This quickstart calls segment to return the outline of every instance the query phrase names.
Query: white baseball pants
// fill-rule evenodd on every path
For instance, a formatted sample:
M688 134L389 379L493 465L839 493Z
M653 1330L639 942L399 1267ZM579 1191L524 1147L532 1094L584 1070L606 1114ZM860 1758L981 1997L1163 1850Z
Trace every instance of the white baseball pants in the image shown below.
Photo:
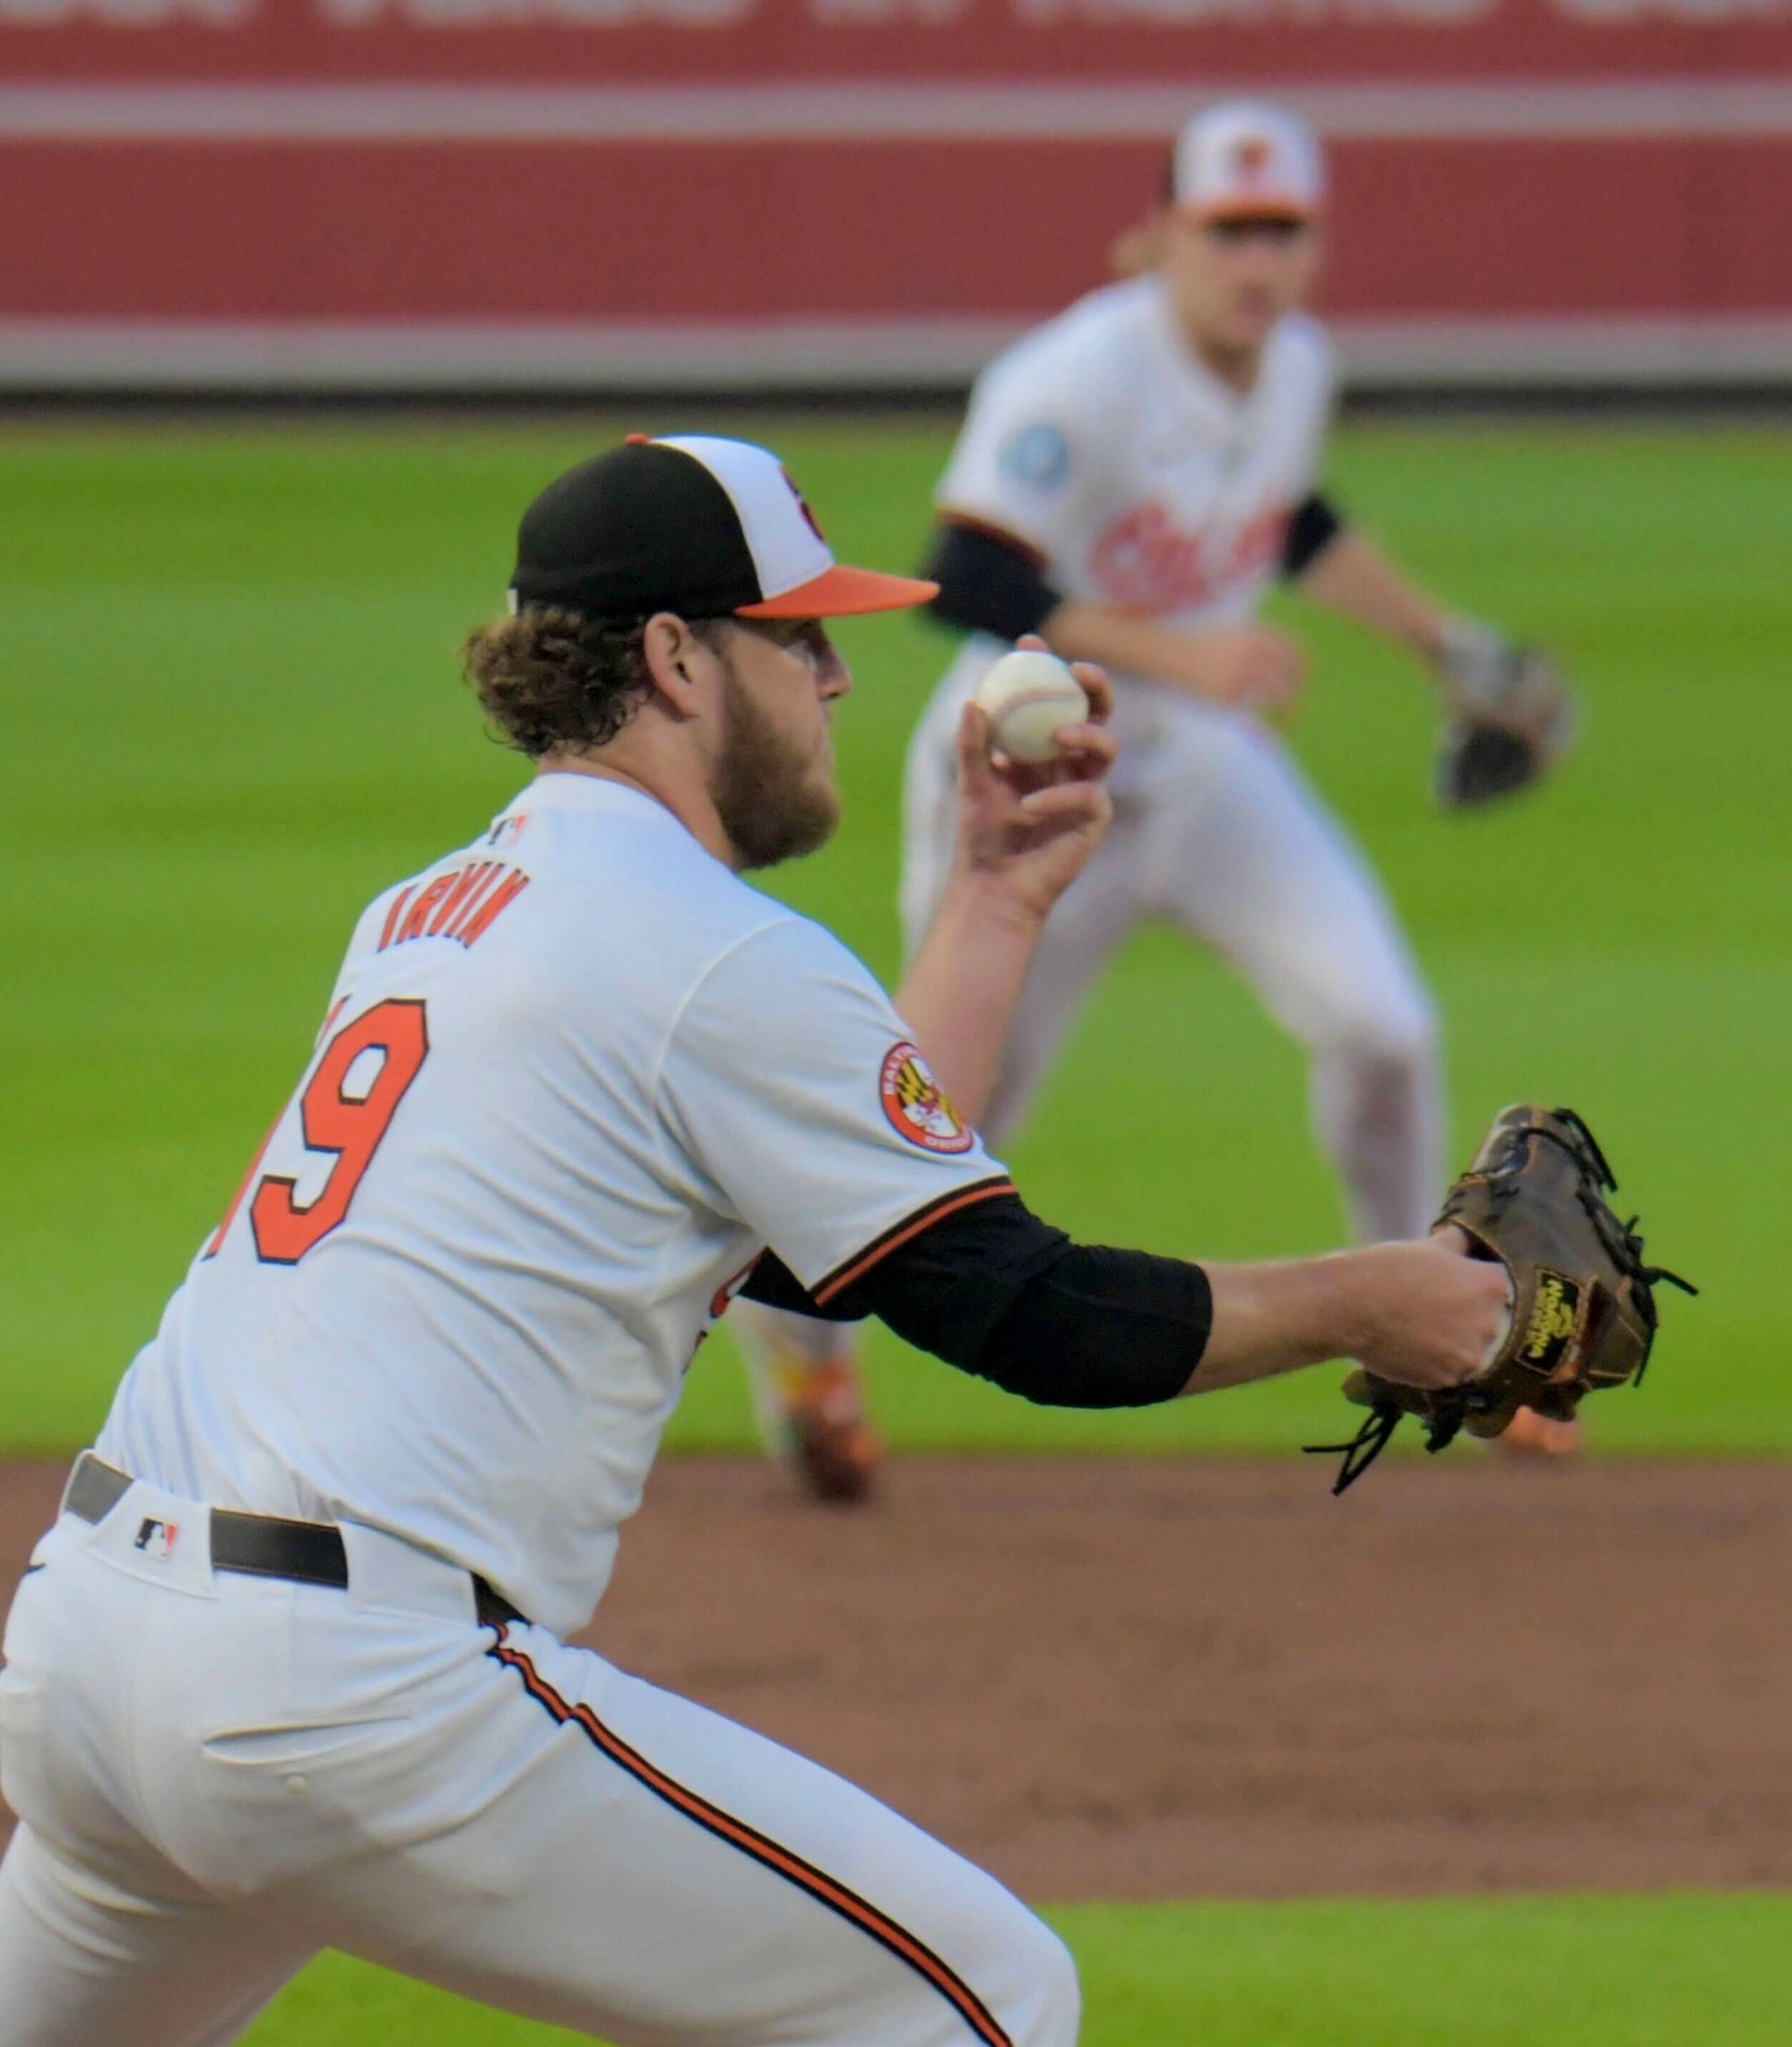
M1384 893L1358 850L1280 743L1255 718L1199 705L1163 687L1119 683L1114 726L1123 750L1112 781L1117 820L1107 839L1052 913L1030 974L983 1130L999 1146L1019 1123L1090 985L1136 923L1161 918L1216 949L1245 977L1272 1017L1310 1052L1314 1133L1344 1185L1353 1231L1363 1241L1424 1235L1442 1190L1442 1117L1434 1012ZM1000 644L974 638L943 681L910 746L905 783L902 914L911 954L931 924L954 855L957 801L953 744L961 709Z
M65 1515L45 1540L13 1606L0 1678L0 1785L22 1822L0 1868L0 2041L20 2047L222 2047L320 1947L336 1947L518 2014L650 2047L1070 2047L1078 2029L1075 1969L1058 1939L995 1881L827 1770L535 1628L477 1626L466 1574L375 1531L347 1527L351 1592L212 1573L205 1508L136 1484L96 1528ZM146 1521L169 1531L160 1558L136 1546Z

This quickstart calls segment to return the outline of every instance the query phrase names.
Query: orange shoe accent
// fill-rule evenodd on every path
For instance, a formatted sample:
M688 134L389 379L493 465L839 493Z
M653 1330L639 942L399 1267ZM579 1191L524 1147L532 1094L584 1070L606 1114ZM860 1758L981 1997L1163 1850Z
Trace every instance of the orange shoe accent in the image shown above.
M1583 1430L1579 1420L1559 1420L1547 1418L1527 1407L1518 1408L1506 1429L1493 1441L1508 1454L1518 1458L1557 1460L1579 1456L1584 1446Z
M586 1703L567 1701L540 1672L527 1653L508 1643L506 1627L500 1627L487 1656L517 1674L529 1695L558 1723L576 1725L597 1749L667 1805L800 1889L879 1944L912 1969L956 2009L973 2035L986 2047L1015 2047L1011 2038L987 2007L953 1969L918 1938L841 1882L662 1772L606 1724Z
M860 1503L870 1495L883 1454L880 1441L869 1423L858 1373L850 1355L820 1361L785 1359L780 1360L779 1388L783 1404L782 1425L788 1459L806 1490L818 1499L838 1504Z

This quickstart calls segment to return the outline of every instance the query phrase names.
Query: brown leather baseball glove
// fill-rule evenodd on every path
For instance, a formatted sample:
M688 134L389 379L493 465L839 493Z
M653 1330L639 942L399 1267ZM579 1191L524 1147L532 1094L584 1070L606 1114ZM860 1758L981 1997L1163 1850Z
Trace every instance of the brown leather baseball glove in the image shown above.
M1692 1294L1697 1289L1671 1271L1646 1263L1634 1218L1623 1223L1606 1197L1616 1183L1591 1132L1573 1111L1519 1104L1499 1112L1467 1171L1451 1186L1438 1219L1465 1232L1473 1255L1501 1262L1509 1273L1513 1305L1506 1334L1478 1375L1459 1386L1436 1391L1398 1385L1359 1367L1345 1381L1346 1396L1371 1411L1351 1443L1312 1447L1345 1458L1333 1492L1341 1493L1374 1461L1406 1413L1422 1419L1432 1453L1442 1450L1462 1428L1482 1438L1500 1436L1521 1406L1554 1419L1569 1419L1588 1392L1641 1379L1658 1326L1653 1288L1664 1281Z
M1539 778L1564 752L1571 741L1574 723L1572 697L1556 663L1543 650L1514 645L1495 629L1459 618L1447 622L1441 664L1449 710L1436 765L1436 797L1444 809L1472 808L1516 793Z

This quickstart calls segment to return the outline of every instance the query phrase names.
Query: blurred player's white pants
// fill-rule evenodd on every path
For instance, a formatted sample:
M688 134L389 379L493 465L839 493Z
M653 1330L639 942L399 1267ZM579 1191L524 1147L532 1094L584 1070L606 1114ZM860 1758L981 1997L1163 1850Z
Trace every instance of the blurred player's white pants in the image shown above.
M1384 893L1360 853L1279 742L1252 717L1198 704L1164 687L1120 681L1114 722L1122 753L1112 780L1117 818L1107 839L1053 912L1032 967L983 1131L999 1147L1023 1116L1086 991L1135 924L1147 918L1170 922L1222 953L1254 989L1268 1010L1311 1054L1313 1128L1343 1182L1354 1232L1361 1241L1424 1235L1441 1198L1442 1123L1434 1012ZM1001 644L974 637L944 678L910 746L905 785L902 914L911 954L930 924L952 862L957 820L954 740L962 707ZM1199 1086L1225 1082L1194 1061L1190 1071Z
M332 1946L512 2011L627 2043L903 2047L1071 2047L1078 2027L1075 1970L1057 1938L992 1879L825 1769L535 1629L477 1627L466 1574L388 1537L347 1528L353 1592L212 1572L205 1508L137 1484L96 1529L65 1515L41 1544L9 1618L0 1688L0 1781L22 1823L0 1869L0 2039L8 2047L221 2047L318 1949Z

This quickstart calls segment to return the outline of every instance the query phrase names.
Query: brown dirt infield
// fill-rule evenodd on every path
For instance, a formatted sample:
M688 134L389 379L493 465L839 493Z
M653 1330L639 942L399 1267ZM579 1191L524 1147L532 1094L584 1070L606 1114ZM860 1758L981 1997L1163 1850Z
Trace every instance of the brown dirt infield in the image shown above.
M790 1499L764 1467L714 1460L669 1463L657 1475L593 1638L619 1663L732 1714L851 1775L1035 1898L1429 1892L1569 1887L1792 1886L1792 1748L1784 1732L1792 1682L1792 1476L1783 1465L1641 1463L1521 1470L1459 1453L1444 1463L1383 1466L1345 1502L1331 1502L1316 1463L918 1460L896 1466L883 1499L866 1513L815 1510ZM0 1467L0 1598L54 1505L60 1474L43 1466Z

